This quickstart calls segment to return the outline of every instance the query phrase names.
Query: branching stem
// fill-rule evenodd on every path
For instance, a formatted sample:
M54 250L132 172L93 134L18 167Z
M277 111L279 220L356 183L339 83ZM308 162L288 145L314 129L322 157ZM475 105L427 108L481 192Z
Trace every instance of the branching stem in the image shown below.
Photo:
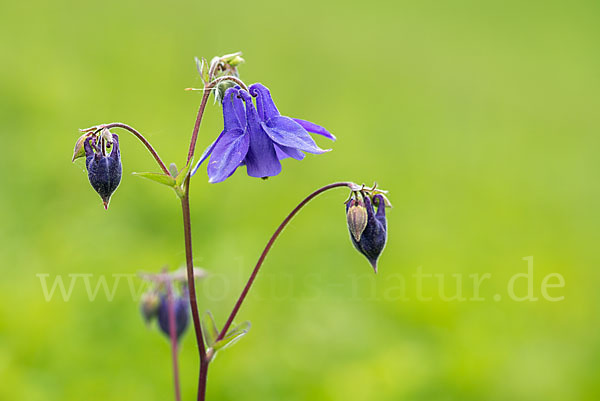
M198 401L205 401L205 396L207 375L208 363L198 309L195 285L192 246L191 223L189 200L189 188L190 176L185 181L184 195L181 199L184 229L185 246L187 279L191 311L199 354L200 362L200 367L198 387Z
M189 199L189 187L191 176L187 176L185 180L184 194L181 199L184 228L186 259L186 270L187 272L191 311L195 332L200 361L200 369L198 383L198 388L197 401L205 401L208 367L210 361L206 354L206 351L197 303L195 287L192 245L191 222ZM193 157L200 126L211 91L219 82L226 80L232 80L245 87L242 81L235 77L225 76L213 80L209 83L205 85L203 95L196 119L190 143L187 159L188 165Z
M296 206L287 216L278 227L272 235L260 256L249 279L244 288L218 337L217 341L224 338L238 312L248 293L264 261L268 253L276 240L286 226L301 209L314 198L325 191L335 188L342 187L347 187L352 188L353 183L349 182L338 182L327 185L316 190L309 195Z

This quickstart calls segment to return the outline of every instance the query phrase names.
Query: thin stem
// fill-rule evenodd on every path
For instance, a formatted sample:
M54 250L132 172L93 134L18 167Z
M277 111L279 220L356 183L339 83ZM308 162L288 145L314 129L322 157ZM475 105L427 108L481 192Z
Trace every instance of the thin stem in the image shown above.
M203 92L203 96L200 104L195 123L192 135L190 142L187 159L187 164L193 158L200 126L206 106L212 90L217 84L223 81L229 80L235 82L247 91L246 85L238 78L233 76L223 76L215 79L210 82L204 86Z
M120 128L124 129L128 131L137 137L145 146L155 159L162 170L166 174L170 176L171 175L168 169L163 162L156 151L144 136L136 130L130 126L124 123L114 122L116 123L104 124L98 127L100 129Z
M200 104L195 123L192 135L190 142L190 145L187 158L187 163L190 163L190 161L193 157L195 150L196 143L199 130L202 119L207 102L210 95L210 88L207 86L205 86L202 99Z
M167 288L168 313L169 323L169 331L171 343L171 349L173 370L173 374L175 397L175 401L181 401L178 362L178 343L176 331L175 308L175 304L172 285L171 281L167 281Z
M206 393L207 381L208 367L210 362L207 358L203 358L201 362L199 379L198 386L198 396L197 401L205 401Z
M200 367L198 389L198 401L204 401L205 397L205 393L208 364L202 330L201 328L196 296L192 248L191 226L191 222L189 200L189 176L185 181L184 195L181 199L184 229L185 245L186 261L187 279L192 317L196 336L196 340L200 358Z
M260 256L249 279L244 288L218 337L216 341L223 339L237 314L249 291L268 253L276 240L286 226L301 209L314 198L325 191L335 188L342 187L347 187L352 188L353 183L349 182L336 182L322 187L313 192L298 204L287 216L278 227L272 235Z
M200 368L198 384L198 390L197 401L204 401L205 399L209 361L207 357L200 320L197 303L195 286L192 248L191 225L191 221L189 201L189 185L191 177L189 175L185 181L184 195L181 199L184 224L185 247L186 253L186 263L191 310L193 319L197 345L200 356ZM189 164L193 158L200 126L211 91L218 83L226 80L230 80L236 82L243 88L247 89L244 83L236 77L228 76L224 76L215 79L205 85L202 99L198 111L188 151L187 162Z

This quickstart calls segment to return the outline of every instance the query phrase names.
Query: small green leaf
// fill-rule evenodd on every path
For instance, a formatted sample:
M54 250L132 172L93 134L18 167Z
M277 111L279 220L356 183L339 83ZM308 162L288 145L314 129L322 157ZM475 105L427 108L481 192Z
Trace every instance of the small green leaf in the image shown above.
M205 341L208 349L213 346L218 336L218 330L212 314L210 311L206 311L201 321L201 325L205 336Z
M172 187L176 186L176 182L174 178L168 175L160 173L146 172L139 173L135 172L132 174L166 185Z
M222 340L216 342L213 347L215 351L223 350L233 345L246 334L247 334L251 326L250 321L245 321L232 329L228 332Z

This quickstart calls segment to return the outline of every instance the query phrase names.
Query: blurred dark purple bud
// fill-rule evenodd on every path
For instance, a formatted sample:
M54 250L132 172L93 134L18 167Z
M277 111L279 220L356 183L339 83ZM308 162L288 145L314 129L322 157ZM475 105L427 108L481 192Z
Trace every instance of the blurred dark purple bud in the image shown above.
M189 302L187 298L173 294L175 320L176 338L179 340L189 325ZM161 295L160 303L158 311L158 321L161 331L168 337L170 337L169 314L169 301L167 295Z
M347 217L351 240L356 249L366 257L377 274L377 262L379 257L385 246L387 239L387 222L385 213L386 203L385 198L379 194L372 196L364 193L354 196L346 205ZM367 220L363 230L357 235L362 226L361 207L366 210ZM361 206L357 197L364 196L364 206ZM373 202L377 207L377 212L374 211Z
M103 132L101 136L87 138L84 142L84 148L86 156L86 166L90 183L102 199L105 209L107 209L111 196L119 185L122 173L118 135ZM110 148L110 154L107 154L107 148Z
M156 291L148 291L142 295L141 300L140 310L144 319L146 323L150 323L156 316L157 318L160 302L160 298Z

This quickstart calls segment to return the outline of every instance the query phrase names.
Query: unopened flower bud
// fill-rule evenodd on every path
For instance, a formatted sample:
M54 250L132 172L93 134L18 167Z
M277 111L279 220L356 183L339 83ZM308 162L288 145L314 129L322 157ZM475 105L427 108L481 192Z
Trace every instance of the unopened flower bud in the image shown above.
M120 155L118 135L103 132L100 138L96 137L90 137L84 140L84 148L86 156L86 165L89 180L92 186L101 197L106 210L112 194L117 188L121 179L122 169ZM110 144L110 154L107 155L107 143Z
M353 224L350 223L350 218L351 208L361 208L355 204L351 204L353 199L346 204L349 228L352 242L356 249L366 257L372 266L375 272L377 272L377 261L386 244L387 238L387 223L385 213L386 202L383 196L379 194L372 196L367 193L364 197L364 205L367 215L367 222L358 239L356 235L361 227L361 222L360 217L353 217ZM357 216L362 212L356 210L351 213ZM374 211L373 202L377 204L377 212Z
M236 67L245 62L245 60L239 55L237 55L227 62L227 63L233 67Z
M230 54L226 55L220 57L220 60L228 64L233 67L235 67L245 62L245 60L241 57L242 53L240 52Z
M187 328L189 324L189 300L185 297L177 296L173 293L173 310L175 317L175 329L176 337L178 341ZM166 336L170 337L170 323L169 316L170 308L168 296L164 295L161 298L158 313L158 320L160 329Z

